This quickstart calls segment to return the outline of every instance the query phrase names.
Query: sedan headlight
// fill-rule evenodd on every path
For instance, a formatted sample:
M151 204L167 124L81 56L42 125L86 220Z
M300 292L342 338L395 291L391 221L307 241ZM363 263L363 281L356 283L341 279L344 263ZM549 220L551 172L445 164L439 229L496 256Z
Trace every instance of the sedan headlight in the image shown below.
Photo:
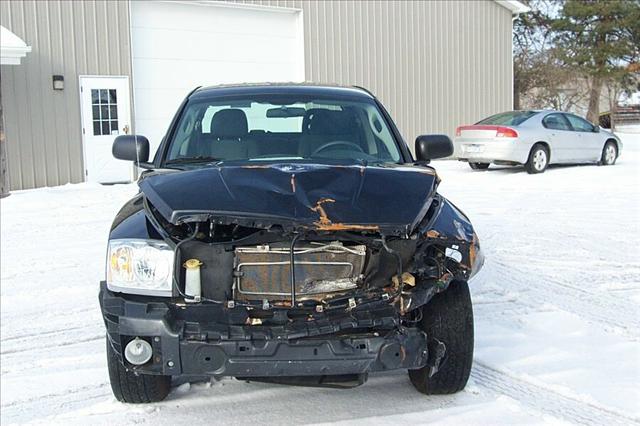
M160 296L172 296L172 288L174 256L174 252L165 242L154 240L128 239L109 240L107 259L106 275L108 288L113 291L136 294Z

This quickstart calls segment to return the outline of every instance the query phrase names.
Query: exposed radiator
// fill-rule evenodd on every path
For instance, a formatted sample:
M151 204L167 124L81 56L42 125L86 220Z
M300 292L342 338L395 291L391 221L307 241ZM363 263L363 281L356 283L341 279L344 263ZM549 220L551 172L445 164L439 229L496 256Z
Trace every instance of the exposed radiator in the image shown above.
M366 245L344 246L339 242L329 244L317 244L301 243L295 250L296 300L319 299L324 295L356 288L361 281L366 257ZM291 296L290 275L290 251L288 247L263 245L251 247L238 247L235 251L234 276L234 298L238 300L289 300Z

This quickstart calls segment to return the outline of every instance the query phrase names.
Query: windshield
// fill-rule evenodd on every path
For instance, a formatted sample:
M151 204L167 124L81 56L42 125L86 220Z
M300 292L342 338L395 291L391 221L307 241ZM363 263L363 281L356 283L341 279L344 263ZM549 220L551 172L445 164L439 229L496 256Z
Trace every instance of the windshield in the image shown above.
M307 98L298 95L295 99L272 95L235 98L190 101L182 114L176 130L168 148L165 164L190 163L194 164L215 161L247 161L254 162L280 160L333 160L367 162L400 162L401 154L392 134L375 102L364 100L330 100Z
M475 124L483 125L484 124L489 125L507 125L516 126L522 123L537 113L534 111L511 111L508 112L497 114L484 119Z

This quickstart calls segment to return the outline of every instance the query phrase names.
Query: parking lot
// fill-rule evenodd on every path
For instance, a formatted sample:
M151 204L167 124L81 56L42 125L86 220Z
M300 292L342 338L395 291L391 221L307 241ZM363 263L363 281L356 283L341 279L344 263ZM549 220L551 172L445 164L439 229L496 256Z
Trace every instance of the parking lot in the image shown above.
M316 389L243 382L228 379L177 385L165 402L144 406L126 406L115 401L109 388L104 349L104 330L97 299L98 281L103 278L105 249L110 222L124 201L137 191L135 184L107 186L83 184L15 192L1 203L1 340L2 423L25 422L93 424L148 423L161 424L214 422L227 423L401 423L534 423L630 424L640 422L640 265L638 243L640 239L640 134L624 136L625 150L614 167L583 166L553 167L540 175L528 175L522 168L492 167L489 171L474 172L465 164L452 161L434 162L442 181L439 191L471 217L486 255L486 266L471 284L476 320L476 351L471 379L465 391L452 396L426 397L414 391L404 371L372 376L364 386L351 390Z

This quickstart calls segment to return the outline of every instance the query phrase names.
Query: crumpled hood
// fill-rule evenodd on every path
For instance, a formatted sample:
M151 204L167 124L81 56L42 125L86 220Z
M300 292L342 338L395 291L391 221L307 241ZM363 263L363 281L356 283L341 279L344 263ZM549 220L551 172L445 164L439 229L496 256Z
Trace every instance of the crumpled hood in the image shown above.
M149 202L172 224L211 219L224 223L266 228L276 224L288 230L301 228L334 231L344 230L378 232L388 235L408 236L424 216L429 206L439 179L431 167L404 165L366 166L344 166L296 164L261 164L238 166L224 165L170 173L151 175L141 180L139 186Z

